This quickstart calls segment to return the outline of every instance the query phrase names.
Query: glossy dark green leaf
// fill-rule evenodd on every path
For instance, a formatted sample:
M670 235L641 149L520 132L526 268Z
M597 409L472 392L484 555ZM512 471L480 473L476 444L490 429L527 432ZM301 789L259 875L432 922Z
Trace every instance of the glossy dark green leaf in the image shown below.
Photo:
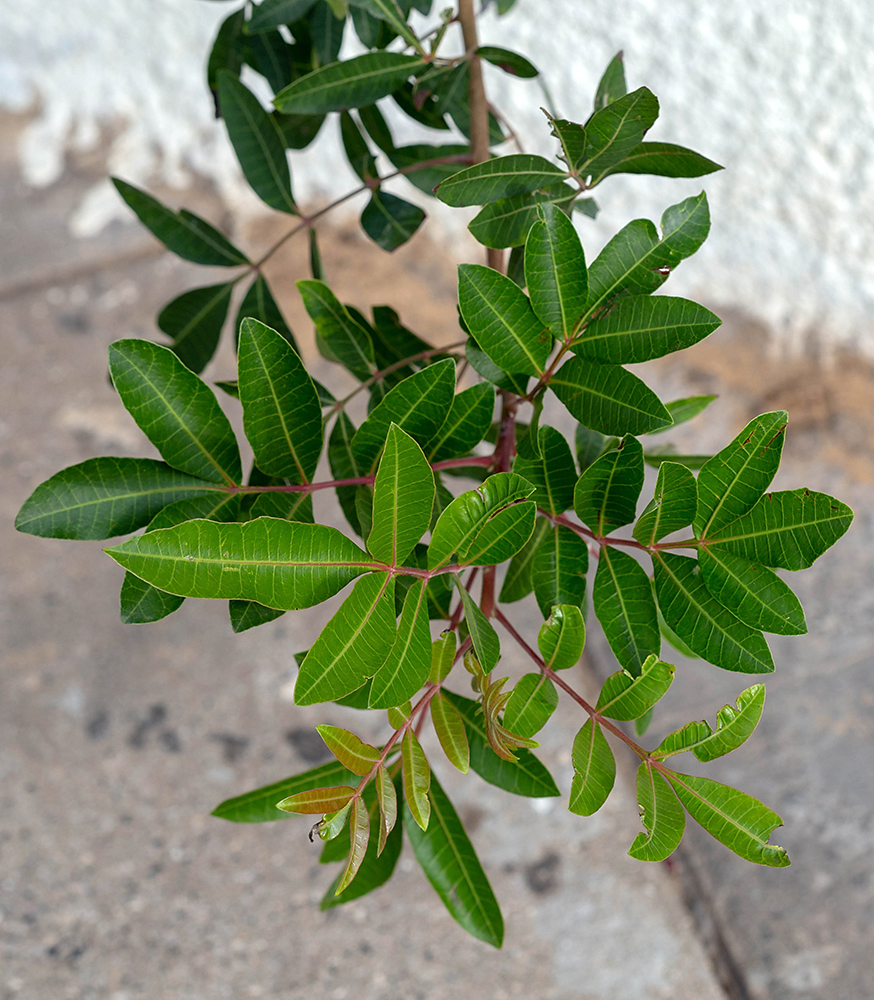
M561 794L548 770L532 752L523 748L514 750L518 761L505 760L494 753L487 740L484 719L477 702L445 690L443 694L462 715L470 747L470 767L486 781L510 793L527 797L553 797Z
M653 756L662 759L691 750L700 761L707 762L716 759L738 748L752 735L762 715L765 698L765 686L757 683L741 693L734 706L726 705L719 711L717 730L713 731L708 723L703 721L693 722L668 735L653 752Z
M513 557L509 564L501 589L499 599L501 603L510 603L520 600L529 594L533 588L533 564L535 554L541 542L545 532L549 530L550 524L546 518L539 518L536 522L534 531L528 542Z
M297 484L310 482L320 458L323 438L321 407L316 391L299 356L281 335L257 320L245 319L242 325L238 352L239 370L239 389L246 435L253 448L257 465L265 474L287 478Z
M687 299L664 296L633 295L621 299L603 318L593 320L572 346L575 353L594 360L612 364L623 364L644 362L693 345L712 333L722 321L708 309Z
M614 654L621 665L633 675L638 675L648 655L659 652L661 643L656 611L650 580L642 566L630 555L611 546L603 546L601 551L592 591L594 610Z
M289 610L313 606L328 599L367 569L376 568L368 555L338 531L330 527L264 517L245 523L220 524L199 519L157 532L151 532L106 550L117 563L166 592L190 597L255 600L267 606Z
M667 461L660 465L653 498L641 514L633 529L634 537L642 544L650 546L666 536L690 525L695 517L698 501L696 480L690 471L683 465Z
M660 240L654 224L647 220L634 220L612 238L589 268L589 295L587 318L594 315L619 293L648 294L660 287L673 269L699 249L709 233L710 217L706 196L703 192L667 209L661 219L662 236Z
M853 520L853 511L834 497L802 488L765 494L747 513L715 531L709 526L708 549L737 555L763 566L797 570L806 569L847 531Z
M213 357L227 316L234 282L192 289L171 300L159 313L157 319L157 326L173 340L172 350L192 372L200 372Z
M204 220L184 210L174 212L143 191L117 178L112 178L113 183L121 196L147 228L170 250L178 256L196 263L215 266L235 266L249 263L249 259L217 230Z
M627 436L618 442L616 448L599 458L583 472L577 481L574 490L574 508L580 519L599 537L604 537L617 528L632 522L635 517L637 502L644 482L644 466L642 445L635 437Z
M607 170L623 159L637 147L658 116L659 106L657 99L647 88L642 87L619 98L594 113L585 126L585 145L583 157L573 165L581 177L591 177L594 186Z
M373 343L369 332L351 316L348 310L321 280L300 280L297 285L308 313L316 326L317 333L334 357L362 381L369 379L376 371Z
M591 429L614 435L645 433L659 427L671 424L670 415L656 395L639 378L620 366L603 364L574 356L550 377L549 386L576 419Z
M314 9L310 23L314 50L320 65L327 65L333 63L337 60L341 48L346 21L345 15L341 17L332 10L328 3L318 3Z
M369 696L369 708L388 708L397 706L411 699L421 688L428 678L432 663L432 654L425 581L419 580L412 585L407 593L395 638L385 661L374 675Z
M278 29L247 35L246 40L248 47L247 60L254 69L266 78L272 92L277 92L290 83L295 74L295 68L293 60L293 48L284 39ZM232 74L239 79L239 73Z
M626 95L627 91L624 68L624 57L621 51L610 61L599 82L596 92L594 103L594 112L599 111Z
M211 390L168 349L144 340L130 339L114 342L109 348L109 363L113 383L125 407L168 464L191 475L223 484L241 483L242 473L239 451L233 430Z
M631 721L639 718L647 712L662 698L669 688L673 680L675 670L674 666L660 661L657 654L651 654L645 661L639 671L635 674L623 669L609 676L603 684L596 707L601 715L621 721Z
M552 682L541 673L529 673L520 678L513 690L504 712L503 724L513 734L524 737L532 737L546 725L558 705L558 694Z
M448 359L431 365L403 380L391 389L360 426L352 441L352 452L359 467L368 473L374 469L392 422L423 447L434 436L445 421L451 407L455 388L455 362Z
M505 71L509 74L521 78L533 78L538 76L538 70L529 60L515 52L495 46L480 46L477 50L477 55L481 58Z
M773 673L774 665L769 648L761 632L743 623L712 596L706 587L696 560L660 551L654 556L655 584L659 607L668 625L699 656L724 669L749 673Z
M129 533L147 525L162 508L182 499L198 497L208 493L211 497L220 498L225 494L216 485L182 473L161 462L149 459L102 457L87 460L59 472L38 486L25 502L15 520L16 530L43 537L87 540L103 539Z
M464 620L468 629L475 653L484 672L488 673L495 667L501 655L500 644L496 631L467 590L462 586L457 577L452 576L461 597L464 610Z
M567 173L559 167L539 155L519 153L498 157L467 167L441 183L435 191L437 198L446 204L455 207L482 205L502 199L529 193L561 182Z
M637 796L642 822L647 832L637 834L628 853L634 859L653 862L664 861L674 852L681 842L685 827L685 816L683 808L670 785L654 767L646 762L642 762L637 773Z
M782 825L782 819L762 803L746 793L706 778L667 772L667 777L681 802L694 820L716 839L745 860L771 867L786 867L791 863L785 849L767 842L775 829Z
M465 348L465 357L475 372L494 385L523 396L527 391L530 375L507 373L497 366L479 346L473 336L469 336Z
M741 557L722 550L717 546L708 546L699 552L699 563L704 581L711 594L746 624L764 631L785 635L801 635L808 631L801 603L787 584L771 570Z
M707 538L752 509L762 496L772 481L780 462L788 417L786 411L773 411L754 418L731 443L704 464L698 477L698 509L693 526L697 538Z
M538 205L539 220L530 228L525 246L525 278L532 308L539 319L559 337L570 338L585 311L588 292L588 284L584 253L578 234L568 216L554 205Z
M394 579L386 574L369 574L357 582L351 593L325 627L301 666L295 686L295 702L300 706L335 700L351 693L377 672L388 656L396 635L396 623L394 611Z
M223 21L214 40L207 63L207 84L215 97L218 86L218 72L223 69L239 75L243 64L244 42L245 10L240 8Z
M284 144L289 149L298 150L308 147L320 130L326 116L322 114L314 115L300 114L284 114L274 111L271 115L282 137ZM310 230L311 238L314 230ZM312 275L320 278L320 275Z
M497 901L472 845L454 808L436 779L432 777L429 794L431 805L431 818L427 831L422 831L407 808L404 813L404 825L419 864L451 915L467 932L499 949L503 940L503 922Z
M420 207L387 192L378 189L371 192L371 198L361 214L361 225L367 235L379 246L388 252L392 252L410 239L425 219L425 213Z
M469 453L485 436L491 424L495 403L495 392L493 386L483 382L457 393L453 398L449 413L444 423L431 441L427 443L426 452L430 463L460 457Z
M330 761L311 770L226 800L217 806L212 815L229 821L247 823L289 819L291 814L277 809L275 804L289 796L314 789L351 783L355 782L355 776L337 761Z
M425 63L420 57L391 52L374 52L331 64L299 78L278 94L274 102L277 109L283 113L312 114L344 110L370 104L396 90Z
M271 208L294 215L298 214L291 191L290 175L284 140L275 122L254 95L231 72L223 71L218 74L220 106L230 140L247 181L258 196Z
M307 15L317 0L263 0L253 10L252 16L247 24L247 30L251 33L272 29L278 26L291 24Z
M495 364L506 371L534 375L542 373L552 345L552 338L535 315L527 298L518 286L504 275L483 265L463 264L458 269L460 309L465 322L480 346Z
M564 436L552 426L539 427L540 459L528 459L516 458L513 471L529 480L536 488L532 497L540 507L559 515L573 505L574 489L577 478L576 470L570 448Z
M501 199L485 205L468 226L471 233L483 246L494 248L516 247L523 244L531 228L538 219L538 206L552 205L569 211L578 191L568 184L562 183L550 186L543 191Z
M259 273L247 291L238 311L235 322L235 336L239 337L239 331L243 320L248 318L256 320L279 333L292 347L299 356L300 352L291 329L288 326L276 302L264 277Z
M575 605L555 605L548 619L541 627L538 637L538 646L543 657L546 668L554 670L567 669L575 665L581 658L585 644L586 634L585 623L579 607Z
M542 615L548 618L554 606L566 604L580 607L585 597L588 562L588 550L585 540L570 528L560 525L551 525L545 532L532 561L532 579L535 596Z
M589 719L577 734L573 742L572 757L574 772L568 804L569 811L577 815L590 816L597 812L605 802L613 788L616 770L615 759L600 725Z
M723 169L719 164L691 150L674 144L658 142L642 142L620 161L602 173L602 178L610 175L622 173L637 174L650 174L668 177L699 177Z

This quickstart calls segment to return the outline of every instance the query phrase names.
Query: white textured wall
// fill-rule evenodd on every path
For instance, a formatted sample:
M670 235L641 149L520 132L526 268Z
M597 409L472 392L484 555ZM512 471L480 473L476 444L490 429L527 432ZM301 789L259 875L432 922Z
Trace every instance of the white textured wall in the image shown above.
M825 348L847 345L874 354L874 0L718 0L518 0L516 10L504 20L486 19L482 38L524 51L544 70L560 112L584 119L601 69L618 48L625 49L629 87L647 84L661 100L662 116L649 137L688 144L725 165L727 171L695 181L631 178L610 178L597 193L603 211L597 223L580 222L590 253L631 216L657 217L665 206L705 186L711 199L714 227L709 243L671 278L671 289L743 308L772 326L778 343L795 350L809 342ZM65 146L96 144L102 127L114 130L110 169L136 181L156 175L181 186L195 173L211 178L229 201L252 211L222 130L213 121L201 69L216 24L234 5L188 0L19 0L5 9L0 44L0 105L37 111L20 150L23 173L32 184L50 184L62 173ZM542 99L535 84L509 80L497 71L489 74L490 88L530 150L549 151L551 142L538 109ZM96 188L70 218L73 230L86 236L114 216L119 204L105 185ZM297 197L320 188L323 173L309 154L294 170ZM322 153L335 149L332 136L324 136Z

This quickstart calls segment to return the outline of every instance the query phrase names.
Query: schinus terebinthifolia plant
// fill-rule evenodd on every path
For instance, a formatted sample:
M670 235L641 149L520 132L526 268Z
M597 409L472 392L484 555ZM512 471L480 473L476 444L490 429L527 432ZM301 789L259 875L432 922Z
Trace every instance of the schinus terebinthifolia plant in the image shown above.
M783 411L758 415L715 456L681 455L651 437L702 413L712 396L663 401L626 367L693 345L719 326L718 318L696 302L657 293L675 267L699 249L711 225L704 193L665 209L660 229L644 218L626 224L588 267L572 215L598 211L587 192L616 172L696 177L720 168L685 147L643 140L658 115L658 101L646 87L627 93L621 56L612 61L598 87L594 111L582 124L547 113L542 155L491 152L513 135L482 89L482 59L522 78L539 75L527 58L478 43L472 0L428 23L431 0L267 0L236 9L223 23L208 62L208 80L245 177L266 205L299 218L285 237L254 262L208 222L116 180L121 196L159 240L185 260L235 269L229 282L188 291L165 306L157 319L171 345L128 339L110 345L110 372L120 400L164 459L94 458L60 472L37 488L17 516L18 530L49 537L92 540L146 531L106 551L126 570L120 600L124 622L153 622L175 611L187 597L229 600L231 626L237 633L347 592L338 609L300 663L294 698L302 706L326 701L388 713L384 741L374 747L343 728L318 727L335 761L219 804L214 815L239 823L273 820L295 813L319 817L310 834L324 841L323 860L342 864L322 906L347 902L387 882L397 862L405 830L413 852L451 914L467 931L496 946L503 940L501 912L466 832L419 744L421 729L432 724L449 763L517 795L556 796L561 792L533 749L562 692L577 704L585 721L574 740L569 810L586 817L602 807L615 781L614 745L622 744L640 760L637 788L643 828L628 852L642 861L665 860L681 842L687 813L740 858L774 867L789 865L785 850L768 842L781 818L745 792L674 769L682 752L708 762L737 748L751 735L762 713L766 688L756 682L718 712L716 727L693 721L649 749L638 743L676 668L660 659L662 640L723 669L762 676L775 668L763 633L800 634L807 630L800 602L775 570L804 570L848 529L853 514L843 503L807 488L767 493L779 463L788 416ZM331 208L361 193L363 230L387 251L410 239L426 214L386 187L409 182L451 206L482 206L469 229L488 250L489 266L462 263L457 272L463 339L435 348L405 327L390 306L374 305L371 318L337 300L324 279L314 223ZM260 268L282 242L298 232L309 235L312 276L297 283L321 353L357 379L357 389L340 400L309 375ZM287 151L309 145L328 116L338 120L346 155L362 184L318 211L305 214L292 195ZM219 384L240 402L255 463L245 475L235 435L213 392L198 376L214 353L237 283L249 282L237 313L238 381ZM620 666L591 705L567 679L583 653L588 599ZM520 636L503 607L533 594L544 620L537 635ZM533 668L513 685L498 676L501 636L521 646ZM381 109L387 104L420 124L428 141L398 146ZM553 392L576 422L573 440L540 419L546 392ZM318 522L319 497L333 488L349 524L348 534ZM239 78L244 65L264 78L275 95L269 112ZM366 54L337 59L348 21ZM659 468L653 496L639 509L646 463ZM355 427L346 405L368 393L367 414ZM333 479L313 480L325 449ZM460 24L464 43L445 53ZM458 493L459 474L478 484Z

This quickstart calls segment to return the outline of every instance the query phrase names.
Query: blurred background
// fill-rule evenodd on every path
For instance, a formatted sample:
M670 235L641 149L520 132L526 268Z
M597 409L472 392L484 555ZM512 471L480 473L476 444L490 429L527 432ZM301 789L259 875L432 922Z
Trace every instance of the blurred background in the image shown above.
M5 11L0 45L0 451L4 558L0 693L0 996L38 1000L277 997L595 1000L690 998L841 1000L872 995L874 791L872 753L874 565L874 141L874 9L851 0L709 4L644 0L519 0L507 17L484 14L480 40L521 51L539 67L558 112L582 121L606 62L623 49L629 87L650 86L663 110L649 138L689 145L727 168L694 181L614 177L596 190L600 216L578 221L588 259L631 217L659 218L665 207L706 188L714 221L710 239L671 279L671 292L698 298L725 318L724 326L704 343L646 368L646 378L663 398L719 392L708 422L675 431L677 446L705 453L726 443L755 413L786 406L791 422L777 488L803 486L836 494L858 512L848 537L794 581L807 611L810 636L773 641L777 669L755 739L707 773L762 798L786 820L774 839L788 847L794 866L784 872L752 868L692 829L673 863L649 868L624 856L638 827L632 770L623 771L608 806L590 821L567 815L562 802L513 800L475 778L449 784L502 903L509 932L501 954L468 938L450 921L406 852L392 885L357 903L320 914L317 904L331 881L297 820L241 829L207 815L224 798L313 765L323 752L314 723L345 724L340 708L298 710L291 702L295 650L306 648L333 604L233 637L224 607L192 604L154 626L123 626L116 610L121 573L93 543L64 543L14 534L13 516L33 487L61 468L98 454L154 454L106 383L106 345L126 335L158 339L154 315L173 296L213 277L169 255L138 225L106 179L112 173L201 214L256 253L285 231L246 187L204 81L204 63L219 23L237 5L203 0L24 0ZM439 344L457 339L454 264L482 255L464 229L469 216L421 197L430 219L409 243L389 257L360 234L357 201L320 228L328 281L341 299L363 307L390 302L413 330ZM745 680L683 660L652 738L735 699ZM312 208L355 184L330 121L312 148L291 159L295 197ZM553 153L538 84L487 70L488 92L530 152ZM309 275L305 246L292 241L271 262L268 278L319 379L343 389L343 378L317 358L293 281ZM581 720L565 709L541 752L565 790L570 782L569 744ZM615 668L593 632L583 686ZM225 347L206 374L211 379L233 377L233 354ZM518 618L533 635L538 611L525 603ZM524 668L507 647L508 673ZM399 180L397 192L415 201L413 187Z

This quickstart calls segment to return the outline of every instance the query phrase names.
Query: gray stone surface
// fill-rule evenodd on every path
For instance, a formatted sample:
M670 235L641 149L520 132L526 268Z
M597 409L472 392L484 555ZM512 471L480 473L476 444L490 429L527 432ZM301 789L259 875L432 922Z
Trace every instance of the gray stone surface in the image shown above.
M106 383L106 345L122 335L154 336L152 317L160 305L186 286L211 276L162 256L124 262L113 253L142 238L120 229L104 236L108 258L93 274L81 268L74 280L20 283L0 300L4 363L0 369L3 581L0 712L0 995L6 1000L161 1000L263 997L298 1000L310 997L443 1000L460 996L493 1000L718 1000L723 996L682 900L679 883L664 866L641 866L624 855L638 827L631 776L623 771L610 804L592 821L571 817L560 801L536 803L506 796L474 777L459 781L437 764L475 841L503 907L508 933L501 953L468 937L451 921L405 849L392 885L357 903L322 914L317 904L333 878L306 837L306 819L245 828L208 816L219 800L306 768L320 757L313 724L357 718L333 706L302 710L291 705L292 653L307 646L331 608L293 615L234 638L223 606L189 602L176 615L152 626L122 626L116 614L121 573L93 543L62 542L15 534L11 521L30 489L62 467L98 454L153 454ZM395 282L386 258L349 239L338 239L325 259L337 261L332 279L365 302ZM436 270L401 254L392 261L406 271L406 300L418 299L419 329L443 337L451 327L451 288ZM569 745L582 720L567 706L542 751L565 791L570 781ZM35 205L33 226L52 234L51 265L61 276L96 250L64 240L56 220L42 221ZM0 251L15 271L15 242L0 231ZM519 620L532 635L538 623L530 607ZM525 664L508 651L507 666L519 674ZM277 285L303 273L293 261ZM361 735L380 738L376 715ZM226 355L215 367L216 378L230 371Z

